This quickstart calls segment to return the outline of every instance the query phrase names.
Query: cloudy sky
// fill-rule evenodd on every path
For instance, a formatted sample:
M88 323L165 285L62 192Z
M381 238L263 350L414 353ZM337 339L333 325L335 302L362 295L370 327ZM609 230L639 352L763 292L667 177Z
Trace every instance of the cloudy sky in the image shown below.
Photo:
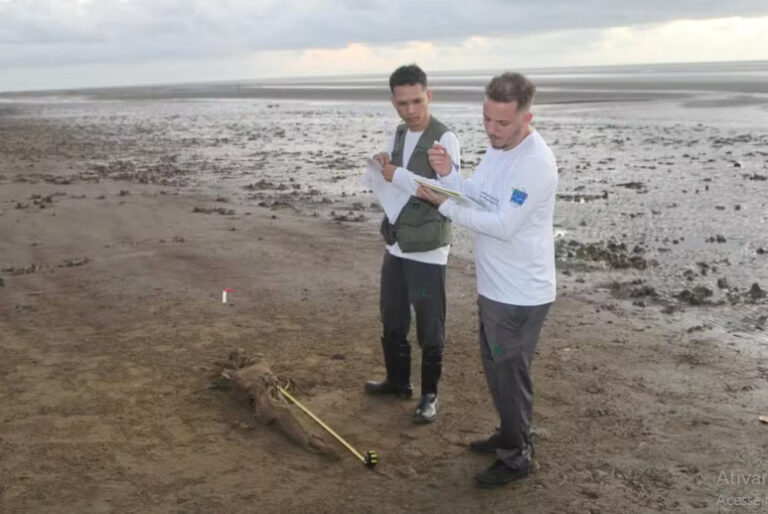
M396 0L45 0L0 0L0 91L324 75L386 73L403 62L417 62L429 70L505 69L587 65L768 59L768 0L529 0L448 0L434 1Z

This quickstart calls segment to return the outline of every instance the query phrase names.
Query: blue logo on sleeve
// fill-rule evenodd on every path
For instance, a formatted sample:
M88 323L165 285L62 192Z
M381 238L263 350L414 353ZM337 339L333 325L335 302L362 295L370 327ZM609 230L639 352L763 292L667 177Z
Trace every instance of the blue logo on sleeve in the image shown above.
M514 189L510 199L510 202L518 206L522 206L528 197L528 194L524 190L518 189Z

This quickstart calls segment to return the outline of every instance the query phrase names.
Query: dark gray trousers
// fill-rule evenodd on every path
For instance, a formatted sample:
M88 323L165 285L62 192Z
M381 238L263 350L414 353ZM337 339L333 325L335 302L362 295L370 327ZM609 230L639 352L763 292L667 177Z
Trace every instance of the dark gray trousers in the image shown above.
M490 392L501 422L499 430L499 440L496 452L499 459L512 468L521 469L529 464L531 456L530 426L533 407L533 386L530 374L531 365L539 335L551 303L535 306L518 306L500 303L479 295L479 339L482 362Z
M385 252L382 265L381 276L380 309L382 324L382 339L386 358L387 346L399 345L401 357L407 352L408 358L398 358L392 369L403 368L407 363L408 370L402 369L395 374L404 378L410 376L410 346L407 339L411 321L411 313L410 306L413 305L416 319L416 339L422 350L422 394L437 393L437 383L441 374L442 358L445 336L446 299L445 292L445 266L441 265L424 263L392 256L389 252Z

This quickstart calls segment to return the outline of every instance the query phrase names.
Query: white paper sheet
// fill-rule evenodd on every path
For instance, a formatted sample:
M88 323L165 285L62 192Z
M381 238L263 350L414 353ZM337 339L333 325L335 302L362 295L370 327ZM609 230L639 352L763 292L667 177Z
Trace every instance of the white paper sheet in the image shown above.
M362 183L364 187L371 189L382 207L390 223L394 223L411 196L384 179L381 172L382 167L377 161L370 159L366 159L367 167L362 179Z

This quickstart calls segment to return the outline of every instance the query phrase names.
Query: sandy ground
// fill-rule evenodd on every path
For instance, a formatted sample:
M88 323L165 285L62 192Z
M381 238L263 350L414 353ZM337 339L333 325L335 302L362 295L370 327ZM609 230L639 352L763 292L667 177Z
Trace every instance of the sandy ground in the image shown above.
M471 483L472 474L490 464L490 458L469 454L465 443L492 430L497 423L481 370L477 347L474 272L471 262L452 257L448 272L448 340L439 420L430 426L414 426L409 419L415 402L386 401L363 395L363 381L383 374L378 341L378 274L383 247L370 225L294 215L245 202L216 202L216 196L176 187L107 180L54 183L78 167L78 155L63 156L58 140L14 131L15 137L48 141L31 156L21 143L0 152L0 512L6 513L491 512L730 512L733 497L768 496L768 484L737 484L730 471L753 475L768 469L764 456L766 427L756 420L766 406L767 362L758 349L716 330L696 331L655 310L639 310L604 293L566 286L582 276L578 267L568 268L542 336L534 365L537 471L526 480L499 491L478 490ZM245 406L208 386L216 362L236 348L265 355L273 370L294 380L298 397L361 450L376 449L382 460L376 474L347 454L335 462L304 451L272 428L254 423ZM223 287L233 288L229 305L220 303ZM2 126L5 137L15 130L9 121ZM34 180L14 180L20 169Z

